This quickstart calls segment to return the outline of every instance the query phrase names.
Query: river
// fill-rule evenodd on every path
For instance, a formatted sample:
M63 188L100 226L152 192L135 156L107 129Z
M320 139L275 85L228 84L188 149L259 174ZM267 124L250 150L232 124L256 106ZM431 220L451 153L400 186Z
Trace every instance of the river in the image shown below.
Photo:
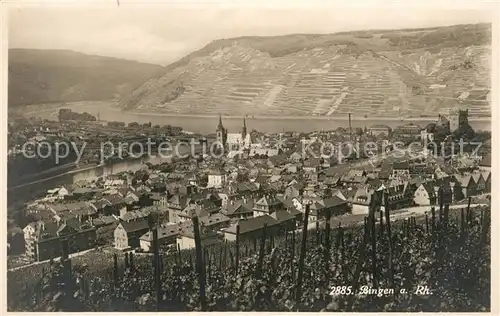
M156 155L146 156L142 158L125 160L103 165L96 165L78 168L62 173L39 179L35 179L30 182L8 187L8 205L37 198L46 194L47 190L66 184L72 184L81 181L92 181L101 177L128 171L135 172L146 167L146 163L150 163L154 165L171 162L171 158L166 155L162 156L156 153ZM191 153L189 147L180 146L178 150L180 156ZM201 146L195 144L195 153L199 153Z
M76 112L87 112L105 121L114 121L146 123L150 122L154 125L173 125L182 127L184 130L196 133L214 133L218 123L218 113L206 115L182 115L162 113L140 112L140 110L128 111L123 111L112 102L77 102L64 105L51 105L51 108L39 109L33 104L25 114L52 120L57 120L58 109L63 107ZM254 129L261 132L276 133L289 131L298 132L307 132L323 130L333 130L339 127L348 127L347 115L338 116L334 115L330 117L294 117L290 116L272 117L246 117L247 129L250 131ZM396 118L365 118L352 115L352 127L369 127L375 124L384 124L393 128L411 122L423 127L435 120L431 118L414 118L401 120ZM242 117L228 116L223 116L223 125L232 133L239 132L243 124ZM470 125L477 130L491 130L491 120L487 118L469 120Z

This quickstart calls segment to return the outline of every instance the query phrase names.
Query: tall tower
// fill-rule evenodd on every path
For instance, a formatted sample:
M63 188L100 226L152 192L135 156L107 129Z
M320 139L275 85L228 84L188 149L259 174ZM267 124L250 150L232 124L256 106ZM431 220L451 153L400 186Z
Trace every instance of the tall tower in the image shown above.
M448 117L449 117L449 125L450 133L452 133L458 129L459 127L459 111L455 110L456 109L451 109L449 113L450 113Z
M464 128L467 124L468 126L468 109L464 110L460 110L458 113L458 127L460 128Z
M221 116L219 114L219 123L216 130L216 138L217 142L218 142L224 146L226 145L226 130L223 125Z
M241 134L242 132L242 139L245 139L247 132L246 123L245 116L243 119L243 126Z

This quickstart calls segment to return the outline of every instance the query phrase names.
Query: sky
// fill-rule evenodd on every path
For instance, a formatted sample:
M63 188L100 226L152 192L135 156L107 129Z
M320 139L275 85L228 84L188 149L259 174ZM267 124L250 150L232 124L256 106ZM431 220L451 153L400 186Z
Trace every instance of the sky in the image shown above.
M414 8L399 6L386 7L375 10L366 7L350 8L312 6L283 9L275 7L223 6L213 4L209 6L130 6L90 8L86 7L36 7L10 8L8 16L9 40L9 48L66 49L86 53L167 65L217 39L241 36L266 36L299 33L330 33L353 30L425 27L469 23L492 22L492 14L484 10L455 10L424 7Z

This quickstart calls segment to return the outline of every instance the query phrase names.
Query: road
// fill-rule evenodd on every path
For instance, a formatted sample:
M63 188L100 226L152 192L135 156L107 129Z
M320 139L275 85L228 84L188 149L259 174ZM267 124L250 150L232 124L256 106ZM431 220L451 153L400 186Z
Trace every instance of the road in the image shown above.
M14 271L32 266L35 266L41 264L46 263L50 261L50 259L48 260L40 261L31 263L26 265L19 266L12 268L8 269L9 272ZM85 250L80 252L69 254L68 258L73 258L87 253L96 249L93 248L91 249ZM59 258L61 257L57 257L52 259L55 261L61 259Z
M391 215L391 221L410 217L415 216L415 217L422 216L427 212L431 213L430 212L432 206L415 206L417 207L404 208ZM346 226L358 224L363 224L364 218L367 214L349 214L347 215L337 216L332 218L331 223L331 228L337 227L339 223L343 226ZM466 208L468 204L458 204L456 205L450 205L450 209ZM314 221L308 224L308 229L314 229L316 226L316 222ZM480 203L478 204L471 204L471 207L483 206L487 204ZM296 231L300 231L303 229L300 228Z

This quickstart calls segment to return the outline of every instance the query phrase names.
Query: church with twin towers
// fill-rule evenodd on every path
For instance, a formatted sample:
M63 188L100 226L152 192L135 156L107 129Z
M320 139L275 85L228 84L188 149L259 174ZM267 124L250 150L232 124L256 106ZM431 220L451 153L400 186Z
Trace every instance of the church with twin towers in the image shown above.
M247 132L246 121L243 117L243 125L240 133L228 133L228 131L223 125L221 116L219 116L219 122L216 131L216 138L217 142L223 145L226 150L231 151L236 151L249 150L252 142L250 133Z

